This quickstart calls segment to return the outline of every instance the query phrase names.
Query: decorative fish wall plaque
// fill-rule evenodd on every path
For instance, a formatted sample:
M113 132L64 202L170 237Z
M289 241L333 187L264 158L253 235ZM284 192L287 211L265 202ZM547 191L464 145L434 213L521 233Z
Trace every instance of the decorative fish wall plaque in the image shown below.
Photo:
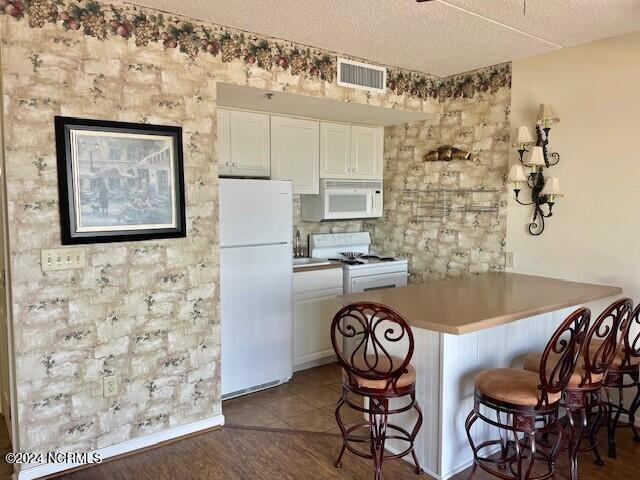
M424 161L440 161L463 160L471 160L473 156L470 152L463 150L450 146L443 146L435 150L428 152L424 157Z

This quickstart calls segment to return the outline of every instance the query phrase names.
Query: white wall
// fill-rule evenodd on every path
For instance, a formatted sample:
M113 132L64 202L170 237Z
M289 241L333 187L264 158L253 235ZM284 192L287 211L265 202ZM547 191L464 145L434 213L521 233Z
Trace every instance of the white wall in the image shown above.
M523 207L510 200L507 225L507 250L515 253L515 271L579 281L618 285L624 288L625 294L640 302L640 32L592 43L514 62L512 88L512 127L527 125L533 129L538 106L542 102L551 102L561 120L551 131L550 147L561 154L561 163L551 169L552 175L559 176L567 196L558 201L544 233L538 237L530 236L525 229L532 216L531 207ZM595 312L609 302L600 302L592 306ZM515 152L510 161L517 161Z

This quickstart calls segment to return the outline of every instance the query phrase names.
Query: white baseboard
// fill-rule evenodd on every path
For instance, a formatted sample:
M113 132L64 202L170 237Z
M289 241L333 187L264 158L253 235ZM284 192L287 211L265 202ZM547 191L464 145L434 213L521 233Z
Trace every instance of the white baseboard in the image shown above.
M224 417L222 414L213 417L175 427L148 435L136 438L114 445L96 450L90 453L100 454L103 460L116 456L128 453L200 431L224 425ZM12 480L30 480L57 473L70 469L85 465L87 465L82 463L49 463L32 466L23 466L18 473L13 473Z
M621 414L620 419L620 421L624 423L628 423L629 422L629 418L628 415L624 414ZM640 411L639 414L636 419L635 423L637 427L640 427ZM606 427L606 423L604 427L605 429Z
M424 473L432 477L436 480L440 480L441 479L440 475L423 466L422 466ZM400 459L410 464L415 467L415 463L411 454L409 453ZM401 452L399 450L387 444L385 446L385 450L395 455Z
M295 364L292 371L297 372L324 365L330 364L336 362L336 358L335 353L332 352L331 355L324 355L319 357L304 361L300 362L296 365Z

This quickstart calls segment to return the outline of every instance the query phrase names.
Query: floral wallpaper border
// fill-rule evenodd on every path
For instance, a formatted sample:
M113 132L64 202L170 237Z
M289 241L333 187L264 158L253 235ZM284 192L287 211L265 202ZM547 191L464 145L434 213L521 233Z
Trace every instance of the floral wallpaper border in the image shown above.
M292 75L305 75L333 83L336 70L336 56L325 51L260 36L211 24L191 20L132 5L101 3L94 0L0 0L0 14L8 15L19 21L26 21L31 28L41 28L48 24L53 24L66 30L81 30L84 34L103 40L114 36L133 40L137 46L144 47L151 43L161 43L165 49L177 49L195 62L200 54L218 56L224 62L240 59L247 64L255 64L267 70L278 69L289 70ZM389 91L422 99L436 99L456 97L473 97L476 93L497 91L500 87L511 87L511 64L504 64L442 79L431 75L394 68L388 68L387 85Z

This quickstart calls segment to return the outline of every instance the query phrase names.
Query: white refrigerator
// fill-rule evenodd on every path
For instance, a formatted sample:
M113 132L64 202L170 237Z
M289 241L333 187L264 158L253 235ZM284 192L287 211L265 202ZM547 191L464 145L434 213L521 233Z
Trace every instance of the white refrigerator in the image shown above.
M281 181L233 179L219 179L220 247L221 347L221 392L224 399L289 381L292 375L293 359L293 314L292 291L293 275L292 228L292 181Z

